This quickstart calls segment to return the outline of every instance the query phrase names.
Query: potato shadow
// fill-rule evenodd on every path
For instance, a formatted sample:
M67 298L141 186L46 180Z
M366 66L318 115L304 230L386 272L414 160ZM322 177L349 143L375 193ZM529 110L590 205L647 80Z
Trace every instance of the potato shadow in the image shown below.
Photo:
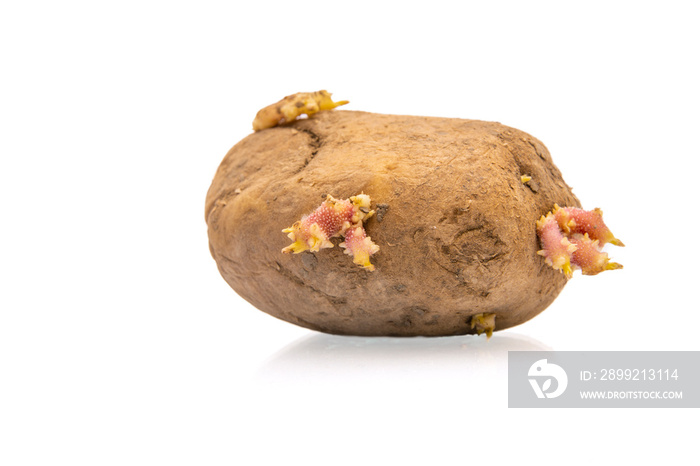
M256 375L257 382L267 385L295 387L324 385L338 387L362 384L441 384L446 382L452 384L471 383L476 379L482 380L507 379L508 351L549 351L550 347L533 338L505 331L497 333L489 340L471 335L427 338L354 337L318 334L303 337L281 349L262 364Z

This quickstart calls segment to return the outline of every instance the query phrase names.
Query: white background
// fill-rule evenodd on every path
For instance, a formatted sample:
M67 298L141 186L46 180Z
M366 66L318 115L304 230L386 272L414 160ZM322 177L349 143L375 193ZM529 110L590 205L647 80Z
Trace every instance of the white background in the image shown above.
M697 207L699 174L698 16L691 2L478 2L474 5L440 2L247 2L3 2L0 11L0 201L3 209L0 230L0 465L456 464L480 461L548 464L685 463L696 455L698 410L516 410L507 408L507 351L515 349L596 350L699 350ZM609 227L628 247L608 250L626 269L588 278L577 273L553 305L534 320L492 338L364 339L321 335L272 318L248 305L225 284L208 252L203 200L216 168L229 148L249 133L256 110L288 94L320 89L351 101L348 110L493 120L527 131L545 143L585 208L602 207Z

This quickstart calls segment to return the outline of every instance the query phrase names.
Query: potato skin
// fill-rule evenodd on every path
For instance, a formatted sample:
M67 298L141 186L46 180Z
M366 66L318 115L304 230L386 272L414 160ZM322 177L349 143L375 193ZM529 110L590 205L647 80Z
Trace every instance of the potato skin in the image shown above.
M457 119L388 115L336 110L283 126L253 133L234 146L223 159L207 195L206 210L210 249L223 277L238 294L266 313L304 327L334 334L404 336L439 336L472 333L470 317L478 313L496 313L496 331L525 322L547 308L567 282L565 276L546 265L540 255L535 223L555 205L581 206L564 181L544 145L529 134L497 123ZM281 250L291 242L281 231L315 209L327 194L344 199L362 192L370 195L380 214L365 222L367 233L382 249L371 258L377 269L373 273L358 267L338 246L315 253L281 254ZM521 174L533 177L526 185L521 180Z

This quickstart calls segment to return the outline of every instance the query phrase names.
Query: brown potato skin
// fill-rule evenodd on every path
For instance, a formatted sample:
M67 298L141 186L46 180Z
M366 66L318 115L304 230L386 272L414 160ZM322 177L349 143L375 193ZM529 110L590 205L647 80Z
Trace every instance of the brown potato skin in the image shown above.
M552 209L553 205L580 206L542 143L526 133L497 123L458 119L388 115L336 110L249 135L230 150L218 169L206 198L206 215L211 252L223 277L238 294L266 313L304 327L334 334L389 336L439 336L472 333L470 317L478 313L496 313L496 331L525 322L547 308L567 282L538 255L539 244L535 225L538 218ZM365 222L367 233L382 249L370 259L377 269L372 273L359 267L338 246L315 253L284 254L280 251L291 242L281 231L315 209L328 193L339 199L362 193L370 194L373 205L389 205L385 211ZM532 181L523 185L521 174L532 176Z

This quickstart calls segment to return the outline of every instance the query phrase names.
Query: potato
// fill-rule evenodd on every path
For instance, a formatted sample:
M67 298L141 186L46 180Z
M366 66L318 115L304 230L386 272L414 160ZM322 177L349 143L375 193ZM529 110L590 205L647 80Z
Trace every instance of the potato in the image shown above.
M488 331L503 329L525 322L547 308L568 281L565 275L546 264L542 256L535 223L556 205L581 207L541 142L526 133L497 123L458 119L388 115L336 110L250 134L227 153L216 174L206 198L206 216L211 252L225 281L241 296L262 311L294 324L328 333L354 335L416 336L443 336ZM338 245L344 238L330 239L335 247L296 254L281 253L291 242L282 230L314 211L329 194L340 200L363 193L369 196L375 214L367 218L363 227L380 250L371 256L374 271L358 266Z

